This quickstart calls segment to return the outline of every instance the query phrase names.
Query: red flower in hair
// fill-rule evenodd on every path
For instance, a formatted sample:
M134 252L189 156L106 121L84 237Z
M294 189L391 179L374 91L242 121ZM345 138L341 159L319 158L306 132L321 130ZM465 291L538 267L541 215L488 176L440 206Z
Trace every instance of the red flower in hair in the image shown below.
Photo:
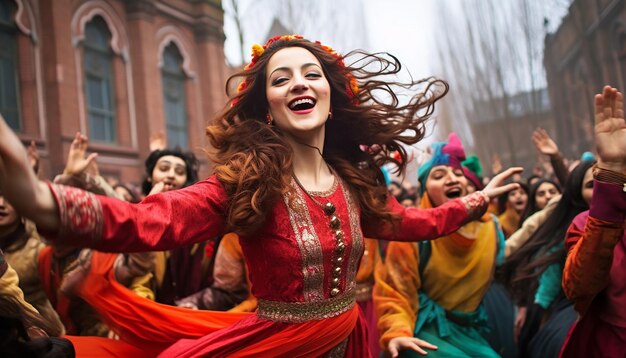
M304 39L302 35L285 35L272 37L262 46L258 44L254 44L252 47L252 58L249 64L245 66L244 70L248 70L252 68L270 45L275 42L281 40L285 40ZM346 86L346 92L349 98L353 98L359 93L358 81L348 71L346 75L348 80ZM345 68L345 64L342 56L337 53L333 48L322 44L318 41L314 42L321 47L325 51L333 56L337 59L337 63L343 68ZM238 94L245 90L248 86L248 79L246 78L237 86L237 92ZM234 106L240 98L236 97L231 100L231 106Z

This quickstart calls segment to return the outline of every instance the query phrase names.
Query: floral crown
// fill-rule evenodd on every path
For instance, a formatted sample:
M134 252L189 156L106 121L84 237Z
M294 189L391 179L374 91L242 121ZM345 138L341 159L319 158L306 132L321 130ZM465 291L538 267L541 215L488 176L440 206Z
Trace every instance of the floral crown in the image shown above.
M254 67L254 66L265 52L266 49L273 43L280 40L285 40L289 41L299 39L304 39L304 36L293 34L295 35L286 35L271 37L264 45L254 44L252 47L252 58L249 64L245 66L244 70L248 70ZM349 98L354 98L359 90L358 83L352 74L348 73L347 76L348 82L346 85L346 92ZM335 57L339 65L344 68L346 67L342 56L339 54L332 48L323 44L318 41L313 42L325 51ZM247 77L237 86L237 93L240 93L248 87L249 83ZM232 105L236 104L239 98L235 98L232 102Z

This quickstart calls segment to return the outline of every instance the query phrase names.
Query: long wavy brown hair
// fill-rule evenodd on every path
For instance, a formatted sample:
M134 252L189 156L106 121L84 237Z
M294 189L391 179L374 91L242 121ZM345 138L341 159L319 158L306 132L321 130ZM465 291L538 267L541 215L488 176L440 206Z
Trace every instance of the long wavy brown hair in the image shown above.
M268 46L263 54L253 66L231 76L226 85L226 91L231 99L225 108L205 130L215 151L209 156L216 163L215 172L230 198L226 220L230 230L244 236L250 236L265 223L267 214L282 194L289 190L292 171L292 152L279 128L265 123L269 107L266 96L266 66L273 54L286 47L301 47L311 52L319 61L331 88L331 108L334 116L327 121L323 157L346 183L359 204L363 222L394 221L394 217L387 207L387 192L380 166L392 162L396 164L399 172L403 172L407 162L407 152L401 144L411 145L422 139L425 133L425 121L431 117L435 103L448 92L448 83L434 78L413 80L403 83L385 79L400 73L401 65L397 58L387 53L372 54L357 50L339 58L324 50L319 44L302 39L277 40ZM417 91L406 104L400 104L399 89ZM246 80L247 87L232 95L233 81ZM349 88L349 74L358 80L359 90L355 95ZM363 144L368 150L361 150Z
M551 265L555 263L563 265L567 256L563 243L567 230L576 216L589 208L582 195L582 189L585 174L593 165L594 161L583 161L571 172L565 184L562 196L552 213L546 220L530 237L520 248L508 257L505 263L499 270L499 278L504 282L516 304L525 305L534 302L534 297L539 285L540 276Z

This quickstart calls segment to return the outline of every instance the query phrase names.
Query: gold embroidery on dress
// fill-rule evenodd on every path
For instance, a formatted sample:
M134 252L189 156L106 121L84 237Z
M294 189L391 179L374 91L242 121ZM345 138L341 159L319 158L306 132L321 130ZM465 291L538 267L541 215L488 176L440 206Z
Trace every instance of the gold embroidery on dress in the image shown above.
M258 299L258 306L257 317L278 322L295 323L299 323L314 320L319 320L337 316L353 308L355 303L355 291L353 290L341 294L333 298L312 302L293 302L273 301Z
M313 196L323 197L327 197L334 193L335 192L338 185L338 180L334 180L332 185L330 189L323 191L309 191L309 194Z
M58 237L75 237L79 236L94 243L100 241L102 237L103 225L103 211L100 203L97 199L95 195L86 191L58 184L49 184L57 201L59 209L59 214L61 221L61 226L59 230Z
M292 190L288 192L284 196L284 200L287 207L290 220L300 252L302 260L303 286L303 293L304 301L319 301L324 299L324 294L323 285L324 281L323 258L322 247L314 227L304 198L293 178L291 181Z
M468 213L468 218L467 222L477 219L481 217L485 211L489 203L490 199L483 191L478 191L461 198L461 202L462 201Z

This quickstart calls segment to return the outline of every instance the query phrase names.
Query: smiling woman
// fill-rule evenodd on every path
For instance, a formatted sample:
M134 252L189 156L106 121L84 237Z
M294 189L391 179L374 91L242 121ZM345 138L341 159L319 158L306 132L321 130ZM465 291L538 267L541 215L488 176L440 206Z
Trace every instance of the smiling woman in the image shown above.
M466 194L467 190L467 180L461 168L450 167L446 165L439 165L432 168L426 181L426 186L425 190L431 199L433 206L437 207L452 199L458 198Z
M403 207L387 193L380 166L393 161L402 172L408 160L403 144L414 144L424 137L424 122L433 114L435 102L447 92L447 83L433 78L401 84L385 80L384 75L395 75L401 64L391 55L354 52L358 60L346 66L344 57L322 44L291 35L270 39L264 46L254 45L252 63L230 80L243 78L237 92L206 130L213 150L214 175L186 188L152 195L135 205L86 193L76 189L42 183L25 170L18 137L0 120L0 178L11 177L11 181L0 181L0 187L21 203L19 211L36 220L55 242L110 251L147 251L164 250L193 244L229 231L237 233L248 268L252 293L258 300L258 311L251 315L195 311L163 306L129 295L106 271L90 270L77 293L95 307L122 340L104 342L72 338L78 349L93 353L95 347L106 348L105 356L133 351L136 356L159 353L163 356L369 356L365 323L355 302L357 269L364 250L363 234L382 240L423 241L447 235L484 214L490 198L517 187L500 183L518 169L510 169L494 179L483 191L452 200L428 211ZM408 105L401 105L395 92L396 84L417 91ZM387 94L385 103L373 94L379 90ZM422 347L434 348L426 342L419 342Z
M378 326L381 332L381 342L392 353L414 341L419 337L438 346L437 350L427 355L437 357L465 357L469 356L500 357L481 334L488 326L487 311L483 302L493 280L494 268L503 260L504 237L495 217L488 213L474 221L467 223L455 232L441 236L434 240L417 243L393 242L388 245L385 262L376 269L376 284L374 288L374 300L379 318ZM466 193L468 182L463 173L461 163L465 158L464 150L456 133L451 133L447 142L433 144L433 158L420 167L419 176L421 187L425 188L420 204L421 209L438 208ZM498 301L500 313L514 309L509 301ZM414 352L408 351L403 356L408 357L419 356ZM497 344L505 345L506 341L501 336ZM498 315L500 321L506 320L506 314Z
M316 57L304 48L294 47L281 51L271 58L268 64L268 73L266 85L266 90L269 107L268 113L276 126L286 134L285 139L292 144L297 144L305 139L311 145L321 147L318 143L323 143L323 137L317 138L324 133L323 127L326 121L330 116L330 87L328 80L324 77L322 68ZM285 62L289 66L284 66Z

